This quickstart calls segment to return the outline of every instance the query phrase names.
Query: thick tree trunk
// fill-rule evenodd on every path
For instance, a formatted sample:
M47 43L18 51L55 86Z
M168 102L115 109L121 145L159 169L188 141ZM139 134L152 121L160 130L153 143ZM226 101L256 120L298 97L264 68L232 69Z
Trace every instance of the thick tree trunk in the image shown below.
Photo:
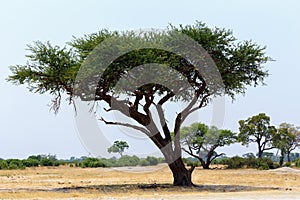
M290 152L288 150L287 155L287 161L290 162L291 162L290 156Z
M202 167L204 168L202 169L209 169L209 167L210 163L206 162L202 159L198 157L199 162L200 162Z
M181 157L179 158L173 162L174 163L169 164L169 168L170 168L173 174L173 185L176 186L183 186L190 187L195 185L192 183L191 176L192 173L194 168L189 169L191 170L186 169L186 168L181 158Z
M207 162L202 165L203 169L210 169L209 165L210 167L210 162Z

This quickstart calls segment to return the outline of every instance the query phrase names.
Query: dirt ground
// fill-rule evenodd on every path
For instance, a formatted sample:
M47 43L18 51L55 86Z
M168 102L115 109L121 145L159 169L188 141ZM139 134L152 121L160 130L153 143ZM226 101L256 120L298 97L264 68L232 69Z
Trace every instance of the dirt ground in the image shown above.
M50 167L28 168L24 170L0 170L0 199L107 199L188 199L220 199L224 200L239 199L300 199L300 169L283 168L265 171L252 169L226 170L222 169L206 170L199 168L195 169L193 176L193 182L201 187L195 188L184 188L171 186L173 176L166 165L160 165L153 167L136 167L110 168L78 168L66 166L54 167Z

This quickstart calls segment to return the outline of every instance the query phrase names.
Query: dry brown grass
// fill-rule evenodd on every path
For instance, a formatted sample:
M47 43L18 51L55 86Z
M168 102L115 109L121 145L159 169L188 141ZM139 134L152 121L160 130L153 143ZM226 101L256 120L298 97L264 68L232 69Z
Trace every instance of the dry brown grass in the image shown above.
M144 189L138 189L137 184L168 184L172 183L172 175L167 166L159 166L160 170L145 172L126 172L113 169L103 168L74 168L65 166L59 167L50 167L28 168L24 170L0 170L0 198L8 198L12 199L25 198L49 198L53 199L58 198L106 198L110 196L117 197L125 196L129 198L135 196L140 196L149 197L157 195L196 195L201 196L212 192L210 191L202 192L198 189L176 188L166 185L168 188ZM300 172L288 171L271 171L273 170L264 171L252 169L228 170L204 170L199 168L194 171L193 178L193 183L201 185L226 185L249 186L281 188L280 192L290 191L300 193ZM130 171L132 169L126 168Z

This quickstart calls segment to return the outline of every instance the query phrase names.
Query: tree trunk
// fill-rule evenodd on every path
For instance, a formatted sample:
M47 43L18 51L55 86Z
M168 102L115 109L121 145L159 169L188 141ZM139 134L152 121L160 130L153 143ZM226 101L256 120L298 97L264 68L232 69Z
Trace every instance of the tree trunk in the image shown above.
M279 162L280 167L282 167L284 162L284 156L285 156L283 152L281 152L281 154Z
M199 162L200 160L201 165L203 168L204 169L209 169L209 167L210 163L206 162L202 159L198 157Z
M258 158L262 158L263 152L261 149L259 149L258 154Z
M173 185L176 186L184 186L189 187L194 186L191 179L191 175L193 171L194 167L188 170L185 166L181 158L181 157L179 158L173 162L174 163L169 164L169 168L170 168L173 174Z
M291 162L291 158L290 153L292 153L288 151L287 153L288 161L289 162Z

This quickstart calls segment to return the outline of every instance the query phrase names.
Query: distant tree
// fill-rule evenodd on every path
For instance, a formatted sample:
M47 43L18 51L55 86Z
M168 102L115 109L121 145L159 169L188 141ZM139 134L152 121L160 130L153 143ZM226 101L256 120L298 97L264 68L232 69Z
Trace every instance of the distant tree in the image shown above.
M274 153L270 152L263 152L262 156L264 159L264 157L272 159L275 157Z
M119 153L122 158L123 154L124 150L129 148L129 146L126 141L115 141L113 145L112 146L108 148L108 152L111 153Z
M212 161L217 158L224 155L224 153L219 154L215 151L218 147L222 147L226 145L229 145L237 141L236 134L228 130L220 130L214 126L208 127L207 125L200 123L195 123L187 127L183 127L181 130L181 137L182 149L188 154L198 159L204 169L208 169Z
M294 125L286 123L282 123L279 127L276 135L273 140L273 142L276 148L280 149L281 153L280 161L280 165L282 165L286 154L287 157L287 161L290 162L291 162L291 155L290 157L291 152L297 148L298 147L300 147L300 127L295 127Z
M254 154L250 152L250 153L243 154L242 157L245 158L255 158L255 155Z
M273 138L277 131L275 127L270 125L270 117L268 116L264 113L259 114L251 117L246 120L240 120L239 123L239 128L238 141L242 142L242 145L246 145L247 146L251 143L256 143L258 148L258 158L262 158L263 153L267 150L269 150L275 148L273 145Z

